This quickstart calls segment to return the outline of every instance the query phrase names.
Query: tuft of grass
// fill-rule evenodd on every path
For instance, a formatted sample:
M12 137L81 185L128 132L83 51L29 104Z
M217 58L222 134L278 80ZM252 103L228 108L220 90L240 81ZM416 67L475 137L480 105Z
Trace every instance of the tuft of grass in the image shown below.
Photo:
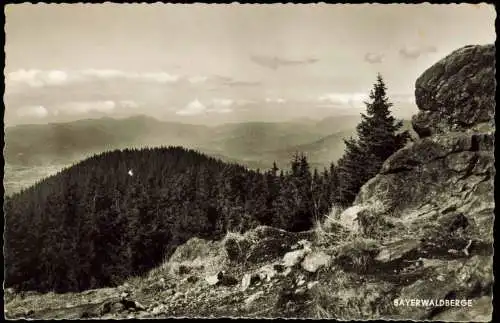
M339 222L340 215L343 211L342 207L335 205L333 205L330 213L322 219L316 218L314 220L314 226L315 240L316 244L321 245L325 245L338 244L340 241L344 240L349 233L347 232Z
M334 250L334 254L335 252L337 261L344 269L362 274L368 271L373 263L375 258L379 251L379 244L376 240L364 238L358 235L359 236L351 236L351 239L339 245Z
M319 319L354 320L359 320L376 319L389 313L394 295L389 292L394 287L390 284L381 282L371 283L364 280L358 274L345 272L340 268L336 266L332 268L333 273L324 281L311 290L312 310L311 314L314 318Z

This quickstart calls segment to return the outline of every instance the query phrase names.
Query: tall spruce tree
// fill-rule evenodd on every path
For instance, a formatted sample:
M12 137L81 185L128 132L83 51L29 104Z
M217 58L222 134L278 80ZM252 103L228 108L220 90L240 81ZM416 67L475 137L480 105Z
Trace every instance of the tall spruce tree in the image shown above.
M357 139L352 138L344 140L346 147L344 154L338 163L338 171L340 179L339 192L339 202L344 205L348 205L353 202L361 187L367 181L378 173L384 161L395 152L404 146L410 137L408 131L400 131L403 125L402 120L396 120L391 114L390 109L392 105L387 96L386 92L387 88L383 80L382 76L378 73L376 82L369 96L371 102L365 102L366 108L366 114L361 114L362 119L357 128Z

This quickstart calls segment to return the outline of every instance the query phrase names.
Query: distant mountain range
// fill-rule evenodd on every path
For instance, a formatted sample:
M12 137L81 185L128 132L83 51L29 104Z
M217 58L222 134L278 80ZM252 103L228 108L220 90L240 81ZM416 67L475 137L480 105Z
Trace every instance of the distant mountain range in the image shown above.
M312 166L322 168L328 166L330 162L335 161L342 155L344 149L343 138L354 135L356 126L360 120L360 116L345 116L331 117L318 121L310 119L297 119L291 122L258 122L232 123L215 126L208 126L161 121L147 116L136 116L123 119L115 119L107 117L96 119L87 119L64 123L52 123L41 125L19 125L6 128L4 156L7 164L5 177L6 191L18 190L18 186L30 185L50 173L46 169L53 169L55 165L68 165L94 154L110 150L130 147L159 146L182 146L200 151L229 162L237 162L252 168L270 168L275 160L280 168L286 168L294 152L303 152L308 156ZM409 121L405 121L405 128L409 127Z

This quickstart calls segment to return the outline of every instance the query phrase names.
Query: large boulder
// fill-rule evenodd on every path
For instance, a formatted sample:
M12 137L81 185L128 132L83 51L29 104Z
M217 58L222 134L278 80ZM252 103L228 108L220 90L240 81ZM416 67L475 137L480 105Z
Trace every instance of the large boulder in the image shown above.
M365 184L356 199L357 208L370 209L363 222L358 215L358 223L361 227L375 224L380 222L379 218L385 218L391 225L377 227L380 232L369 231L376 235L382 235L394 238L401 237L401 231L420 237L428 236L429 228L441 227L440 221L442 217L465 215L469 237L490 244L493 240L494 199L494 177L495 173L493 147L493 135L478 133L449 133L422 139L398 151L385 162L380 173ZM373 204L377 204L376 208L368 207Z
M175 251L164 266L169 267L169 273L180 276L185 274L198 272L211 274L215 274L223 269L227 264L229 260L220 241L211 241L194 237L189 240L185 243L177 247Z
M495 105L495 90L496 86L495 75L495 46L491 45L466 46L453 52L429 68L417 79L415 93L416 103L421 111L412 118L413 129L422 137L444 132L470 129L485 123L494 123Z

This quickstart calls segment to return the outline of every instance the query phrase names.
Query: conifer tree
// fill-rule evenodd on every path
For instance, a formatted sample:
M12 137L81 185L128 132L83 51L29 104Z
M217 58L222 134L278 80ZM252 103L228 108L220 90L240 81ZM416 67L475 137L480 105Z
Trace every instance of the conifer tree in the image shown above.
M390 109L392 105L387 96L386 92L387 88L383 80L382 76L378 73L376 82L369 96L371 102L365 102L366 108L366 114L361 114L362 118L361 122L357 125L357 139L351 138L344 141L346 146L344 154L338 163L339 185L339 203L346 206L353 202L361 187L367 181L378 173L384 161L395 152L404 146L410 137L407 131L401 132L402 121L397 121L391 114Z

